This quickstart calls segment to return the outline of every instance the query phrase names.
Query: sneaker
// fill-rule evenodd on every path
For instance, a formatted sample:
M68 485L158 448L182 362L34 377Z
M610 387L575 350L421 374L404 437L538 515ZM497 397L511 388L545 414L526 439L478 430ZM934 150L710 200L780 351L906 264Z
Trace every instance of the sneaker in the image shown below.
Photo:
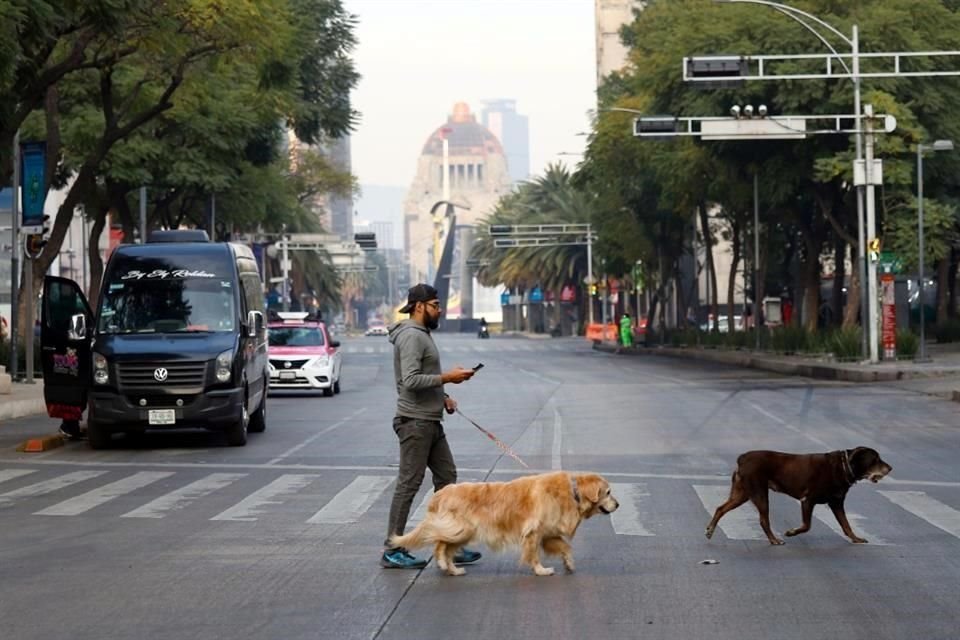
M483 555L479 552L471 550L464 547L457 552L454 557L454 564L457 565L471 564L478 561Z
M68 440L81 440L81 434L65 428L62 425L59 429L59 434Z
M403 549L392 549L384 552L380 561L381 566L385 568L410 569L421 569L427 566L427 561L415 557Z

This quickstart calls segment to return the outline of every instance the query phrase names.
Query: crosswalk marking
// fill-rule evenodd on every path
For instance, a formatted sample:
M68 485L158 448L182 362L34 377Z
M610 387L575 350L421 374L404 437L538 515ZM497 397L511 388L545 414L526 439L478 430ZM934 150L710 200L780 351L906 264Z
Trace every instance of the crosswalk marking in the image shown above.
M95 489L74 498L69 499L37 512L33 515L66 516L78 515L125 494L148 485L159 480L173 475L173 472L139 472L133 475Z
M718 525L727 538L737 540L765 540L766 536L761 529L757 512L750 504L745 504L739 508L729 512L723 517ZM717 507L724 503L729 496L730 489L728 485L692 485L708 514L712 517Z
M863 538L867 539L870 544L876 546L882 546L887 545L890 543L867 531L860 524L867 519L863 516L852 512L846 512L847 518L856 534ZM814 516L840 536L847 539L831 510L825 505L818 505L814 510Z
M34 470L22 469L2 469L0 472L0 483L9 480L15 479L15 478L34 473Z
M106 474L105 469L95 471L81 471L73 472L5 493L0 495L0 507L10 504L20 498L33 497L50 493L74 484Z
M930 497L924 491L879 491L879 493L898 506L923 519L931 524L956 537L960 538L960 512Z
M651 536L655 535L644 527L641 521L641 505L645 498L649 496L645 484L611 483L612 494L619 502L619 508L611 514L612 525L615 532L620 535L643 536Z
M266 486L256 491L235 505L215 516L210 520L219 521L242 521L249 522L256 521L261 512L260 507L275 504L280 504L284 501L275 499L294 493L310 484L318 476L314 475L286 474L281 476Z
M158 498L121 516L127 518L163 518L167 513L181 509L200 498L229 485L238 479L248 476L244 473L214 473Z
M339 492L322 508L306 522L310 524L347 524L357 522L362 515L368 510L381 494L393 481L393 477L383 476L361 476L356 477L350 484Z
M428 491L408 520L408 528L416 525L423 521L423 520L426 515L430 499L434 496L434 491Z

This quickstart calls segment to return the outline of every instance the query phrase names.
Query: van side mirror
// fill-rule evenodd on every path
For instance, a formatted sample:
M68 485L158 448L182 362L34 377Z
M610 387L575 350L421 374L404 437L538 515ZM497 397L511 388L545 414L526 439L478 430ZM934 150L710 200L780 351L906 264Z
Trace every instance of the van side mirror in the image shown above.
M71 317L69 330L68 331L68 339L75 341L84 339L86 336L86 314L76 314Z
M263 315L260 311L254 310L248 311L247 326L248 337L256 337L263 331L264 325L264 320Z

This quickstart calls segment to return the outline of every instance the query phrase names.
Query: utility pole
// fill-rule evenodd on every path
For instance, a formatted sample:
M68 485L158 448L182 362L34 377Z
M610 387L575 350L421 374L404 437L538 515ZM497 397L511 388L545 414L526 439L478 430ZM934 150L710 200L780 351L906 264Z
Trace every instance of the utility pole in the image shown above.
M289 242L289 238L286 232L286 225L283 225L281 241L282 243L282 251L281 266L283 281L282 296L283 312L289 312L289 277L290 265L288 248Z
M20 189L20 151L19 136L19 129L15 134L13 144L13 183L12 206L11 281L10 353L10 359L9 372L12 380L16 380L18 375L18 335L19 331L18 312L18 294L20 275L19 253L20 249L19 235L20 211L19 195Z
M140 243L147 243L147 223L146 221L147 191L145 186L141 186L139 190L139 204L140 226Z

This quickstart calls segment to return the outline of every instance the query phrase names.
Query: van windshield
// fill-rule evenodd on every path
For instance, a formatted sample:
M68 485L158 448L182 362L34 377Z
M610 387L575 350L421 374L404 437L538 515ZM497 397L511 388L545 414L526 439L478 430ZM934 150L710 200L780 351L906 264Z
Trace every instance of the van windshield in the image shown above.
M217 273L223 269L204 268L191 259L191 268L185 269L163 264L164 259L125 257L111 268L110 279L104 286L98 316L98 331L105 334L150 333L233 332L236 318L234 284L228 273Z

